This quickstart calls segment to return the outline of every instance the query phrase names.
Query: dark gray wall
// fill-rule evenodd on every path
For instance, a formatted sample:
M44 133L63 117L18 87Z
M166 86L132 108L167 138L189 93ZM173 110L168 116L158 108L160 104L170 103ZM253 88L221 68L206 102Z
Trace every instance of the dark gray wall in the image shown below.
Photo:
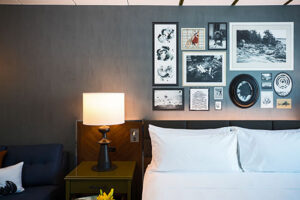
M75 144L75 119L82 119L82 92L126 92L126 120L147 118L152 119L282 119L300 119L300 94L299 90L300 76L300 38L300 6L248 7L140 7L68 6L0 6L0 128L0 144L17 144L50 143L56 142L63 143L68 151L74 152ZM188 112L188 88L185 89L186 95L186 102L185 111L172 112L152 111L152 25L154 21L160 22L167 21L179 21L179 27L207 27L207 22L278 22L293 21L295 30L295 70L290 73L294 81L294 86L291 96L293 103L293 110L259 109L259 102L252 108L244 110L235 107L231 102L228 95L228 87L225 88L225 98L223 102L223 110L218 112L213 110L213 100L209 112ZM227 84L240 72L231 72L227 71ZM260 84L260 72L248 72L257 78ZM178 57L181 68L181 50Z

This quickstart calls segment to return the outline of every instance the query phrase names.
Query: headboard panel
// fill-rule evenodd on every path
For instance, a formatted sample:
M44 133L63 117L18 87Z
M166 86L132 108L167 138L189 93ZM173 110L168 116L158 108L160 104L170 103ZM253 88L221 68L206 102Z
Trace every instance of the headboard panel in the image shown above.
M145 170L147 166L151 161L152 157L152 152L151 141L150 136L148 131L149 123L161 127L167 128L186 129L200 129L217 128L229 126L236 126L253 129L275 130L290 129L295 129L300 128L300 120L278 120L274 121L270 120L251 120L247 121L243 120L200 120L202 121L192 120L187 121L185 120L177 121L155 120L143 120L143 126L144 124L142 139L142 166L143 164L142 170Z

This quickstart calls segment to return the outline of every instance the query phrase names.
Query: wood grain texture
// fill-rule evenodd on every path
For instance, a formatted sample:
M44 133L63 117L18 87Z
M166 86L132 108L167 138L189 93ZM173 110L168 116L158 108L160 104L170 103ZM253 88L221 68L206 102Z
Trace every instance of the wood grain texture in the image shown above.
M110 132L108 133L108 137L112 142L109 147L115 147L117 152L110 152L110 157L112 161L136 161L137 165L135 175L135 188L133 188L137 191L133 193L136 199L141 199L142 183L142 153L141 142L133 143L130 142L130 129L139 129L139 138L141 138L142 128L142 121L127 121L121 125L116 125L110 126ZM99 146L98 141L103 137L98 131L98 126L89 126L83 125L82 121L77 121L77 165L83 161L96 161L98 157L99 150Z

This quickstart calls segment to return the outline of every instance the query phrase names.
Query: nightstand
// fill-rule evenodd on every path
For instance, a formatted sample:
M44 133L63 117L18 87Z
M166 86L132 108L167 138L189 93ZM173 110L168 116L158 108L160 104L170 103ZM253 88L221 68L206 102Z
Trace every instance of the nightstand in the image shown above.
M72 171L65 177L66 185L66 200L70 200L73 193L74 194L99 194L99 190L102 189L105 193L109 192L111 188L114 188L114 192L120 194L127 194L127 200L131 200L131 187L133 179L136 163L135 161L116 161L112 163L118 167L115 170L103 172L96 172L92 170L92 166L96 165L96 162L86 161L81 163Z

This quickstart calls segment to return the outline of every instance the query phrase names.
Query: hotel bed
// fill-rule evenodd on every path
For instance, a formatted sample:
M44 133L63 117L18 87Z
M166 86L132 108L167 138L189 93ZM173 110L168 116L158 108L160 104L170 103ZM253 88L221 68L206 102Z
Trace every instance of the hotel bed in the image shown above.
M300 173L292 170L282 171L281 165L275 166L280 170L278 172L267 169L271 172L251 172L251 165L244 170L222 171L213 171L198 171L188 166L189 170L174 170L171 165L172 170L157 170L153 164L147 165L151 162L152 156L152 147L148 129L150 124L160 127L182 129L208 129L233 126L236 127L242 127L252 129L279 130L296 129L300 128L300 121L145 121L144 126L143 141L142 145L143 149L143 160L146 171L144 175L143 196L142 200L179 200L183 199L194 200L300 200ZM170 164L177 161L171 159ZM179 168L181 164L178 162ZM189 159L186 163L189 164ZM275 131L275 133L282 134Z

